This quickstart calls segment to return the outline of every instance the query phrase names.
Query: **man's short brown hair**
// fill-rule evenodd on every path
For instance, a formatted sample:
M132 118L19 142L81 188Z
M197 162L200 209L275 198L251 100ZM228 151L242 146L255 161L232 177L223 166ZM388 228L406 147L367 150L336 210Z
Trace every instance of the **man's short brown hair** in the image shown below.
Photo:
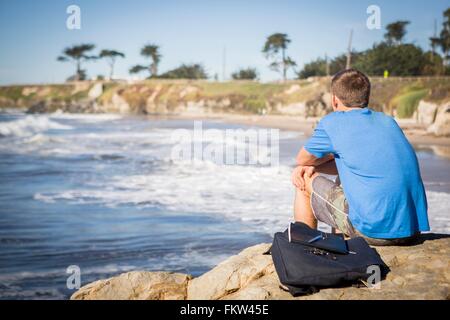
M355 69L347 69L337 73L332 79L331 88L331 92L347 107L359 107L363 108L368 106L370 94L371 86L370 82L367 76L363 73Z

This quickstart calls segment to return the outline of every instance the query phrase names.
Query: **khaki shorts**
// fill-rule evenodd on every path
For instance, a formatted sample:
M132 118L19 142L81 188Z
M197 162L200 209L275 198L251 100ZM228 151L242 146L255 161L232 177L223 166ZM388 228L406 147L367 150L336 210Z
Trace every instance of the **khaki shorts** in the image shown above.
M312 182L311 206L316 219L338 230L348 237L356 237L360 236L366 239L369 244L377 246L390 245L405 245L410 243L418 237L415 235L407 238L385 239L371 238L364 235L354 228L348 216L349 209L345 195L341 186L333 181L323 176L317 176Z

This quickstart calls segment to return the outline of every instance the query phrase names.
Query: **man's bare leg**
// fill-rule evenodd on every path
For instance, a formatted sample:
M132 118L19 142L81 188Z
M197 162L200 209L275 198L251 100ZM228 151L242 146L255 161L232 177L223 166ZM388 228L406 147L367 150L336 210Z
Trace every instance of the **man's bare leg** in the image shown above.
M318 176L318 173L322 173L334 175L338 174L337 168L334 160L332 160L315 167L315 173L310 177L305 173L303 177L305 184L305 190L298 189L297 187L295 191L294 210L294 220L298 222L302 222L306 224L313 229L317 229L317 221L312 211L310 198L312 193L312 182L314 178Z
M315 173L310 178L306 175L304 176L305 182L305 190L301 190L297 187L295 191L294 210L294 220L297 222L302 222L306 224L313 229L317 229L317 221L313 213L310 200L311 195L312 191L312 180L319 174Z
M317 221L312 211L310 203L310 194L305 190L303 191L296 187L295 193L294 208L294 220L297 222L302 222L306 224L313 229L317 229Z

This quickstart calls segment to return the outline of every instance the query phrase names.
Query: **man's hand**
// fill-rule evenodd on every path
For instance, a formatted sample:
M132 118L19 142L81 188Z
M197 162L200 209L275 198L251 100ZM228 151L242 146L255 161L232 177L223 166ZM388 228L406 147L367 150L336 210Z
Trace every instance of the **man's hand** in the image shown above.
M293 185L303 191L306 189L304 177L304 175L306 175L310 178L314 173L315 171L315 167L313 166L297 166L294 170L291 177Z

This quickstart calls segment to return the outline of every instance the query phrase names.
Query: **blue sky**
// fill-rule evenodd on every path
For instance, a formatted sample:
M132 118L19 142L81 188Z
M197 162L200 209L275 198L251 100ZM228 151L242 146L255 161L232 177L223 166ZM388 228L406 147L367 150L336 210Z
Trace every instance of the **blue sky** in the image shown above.
M238 68L250 66L257 68L263 81L279 79L279 74L270 70L261 50L267 36L275 32L286 32L292 41L287 53L301 66L319 56L334 56L346 50L350 29L354 29L353 49L362 50L383 39L384 25L396 20L410 20L406 40L429 50L429 38L433 33L435 18L439 29L442 22L442 12L450 6L450 0L344 0L340 1L334 0L279 0L275 1L255 0L167 0L153 1L129 0L125 1L111 0L40 0L0 0L0 84L61 82L74 73L74 65L55 61L63 48L73 44L89 42L97 45L96 53L101 49L116 49L126 53L126 58L117 62L116 75L123 77L128 76L128 70L132 65L146 62L139 54L141 46L150 42L161 46L162 59L159 70L163 72L180 64L199 62L204 65L211 76L217 73L221 76L223 51L226 46L226 71L227 75ZM381 8L382 31L366 29L367 7L373 3ZM66 25L66 7L76 3L81 9L81 30L67 30ZM89 75L108 74L106 61L85 64Z

